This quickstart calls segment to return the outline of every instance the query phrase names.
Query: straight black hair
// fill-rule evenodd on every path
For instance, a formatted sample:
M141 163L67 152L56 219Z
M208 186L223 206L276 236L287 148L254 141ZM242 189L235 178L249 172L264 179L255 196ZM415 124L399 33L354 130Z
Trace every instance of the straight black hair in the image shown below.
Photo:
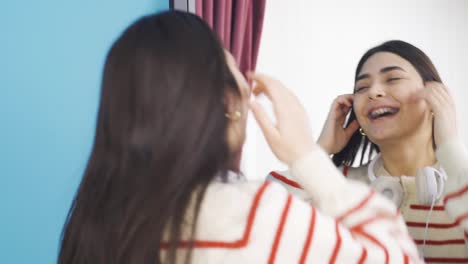
M175 11L170 11L141 18L127 28L112 46L107 56L104 69L95 137L90 157L80 185L71 206L63 231L58 264L109 263L125 264L138 263L176 263L177 259L176 248L181 236L186 215L192 200L195 204L195 220L207 185L220 173L224 176L231 158L226 137L228 122L226 116L225 93L239 94L239 90L228 67L221 43L203 20L192 14ZM184 261L190 262L190 250ZM191 228L192 238L195 231L194 223ZM169 248L161 248L163 242Z

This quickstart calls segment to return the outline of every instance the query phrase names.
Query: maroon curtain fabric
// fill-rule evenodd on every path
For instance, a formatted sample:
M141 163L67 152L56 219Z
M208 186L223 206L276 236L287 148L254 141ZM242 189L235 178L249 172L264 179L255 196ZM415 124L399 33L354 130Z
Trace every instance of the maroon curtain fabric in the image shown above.
M265 10L265 0L196 0L196 14L204 19L218 35L223 42L226 48L232 53L240 68L241 72L245 73L249 71L254 70L256 65L262 30Z

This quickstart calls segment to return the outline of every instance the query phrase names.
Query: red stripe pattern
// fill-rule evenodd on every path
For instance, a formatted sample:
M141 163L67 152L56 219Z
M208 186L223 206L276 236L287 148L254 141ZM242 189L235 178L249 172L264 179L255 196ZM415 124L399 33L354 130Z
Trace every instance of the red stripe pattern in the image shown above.
M359 229L355 232L364 237L376 245L384 251L385 257L385 264L388 264L390 261L389 253L387 249L378 239L371 235L367 233L363 230L361 229Z
M454 223L454 224L459 225L460 225L461 222L467 220L468 218L468 213L464 213L466 214L462 214L461 216L457 217Z
M416 205L412 204L414 205L410 205L410 209L417 210L419 210L430 211L431 207L432 206ZM433 209L433 211L444 211L445 209L445 207L443 206L434 206Z
M393 216L393 217L386 215L378 215L371 218L365 220L356 224L349 229L353 230L357 230L361 229L365 226L371 223L381 220L388 220L395 221L395 218L399 217L397 216Z
M311 220L306 240L301 256L300 261L299 263L302 264L306 261L309 250L310 245L312 241L314 231L316 214L315 210L316 209L312 207L311 210Z
M424 258L425 262L430 263L434 262L441 263L468 263L468 258Z
M300 184L276 172L273 171L269 173L276 179L295 188L299 189L303 189L300 185Z
M330 259L329 264L334 264L336 261L339 251L341 247L342 239L339 230L339 226L338 222L335 223L335 227L336 237L337 237L334 249L332 255Z
M367 257L367 249L364 247L363 247L360 259L359 258L358 264L363 264L365 261Z
M289 194L284 208L281 216L281 220L279 225L277 229L277 234L276 232L275 238L270 255L268 262L270 264L271 264L275 263L275 259L278 248L281 238L284 227L290 207L292 200L292 196L293 195Z
M465 243L464 239L454 239L450 240L426 240L426 245L455 245L459 244L463 245ZM424 244L424 240L414 240L417 245L421 245Z
M409 262L409 256L406 254L404 254L404 264L408 264Z
M446 196L444 199L444 203L445 205L448 201L448 200L456 198L461 196L468 192L468 185L458 191L452 193L447 195Z
M345 165L343 168L343 176L347 177L348 172L349 168L350 167Z
M181 241L177 243L177 247L182 248L186 248L190 247L197 248L241 248L246 246L248 242L254 221L256 216L256 212L261 198L267 187L269 186L270 182L265 182L260 188L257 192L254 198L248 217L247 221L247 225L242 238L238 240L230 242L224 241L195 240L191 242L192 241ZM166 249L170 246L168 242L161 242L160 245L160 249Z
M259 189L256 193L248 213L246 226L241 238L234 241L221 241L203 240L183 241L177 242L176 247L183 248L213 248L236 249L246 247L249 241L256 216L256 213L263 195L271 182L266 181ZM343 247L342 235L340 233L339 223L351 215L358 212L368 205L374 196L376 192L369 192L357 205L346 211L336 219L335 225L336 241L328 263L332 264L336 262ZM390 263L390 255L388 250L384 244L375 237L372 233L368 233L365 229L366 226L378 220L384 220L399 216L397 211L394 216L384 215L379 215L363 220L349 230L352 236L359 236L373 243L383 251L385 258L385 263ZM293 199L292 195L288 194L287 198L284 205L269 254L268 263L275 263L280 247L282 236L283 235ZM320 214L311 206L310 221L301 254L299 263L305 263L307 259L313 240L315 229L319 230L319 227L315 228L318 215ZM269 173L276 179L296 188L303 189L298 183L283 176L275 172ZM368 253L366 248L362 246L362 251L357 263L364 263L368 257ZM171 244L168 242L164 242L159 245L162 250L167 249ZM409 260L408 254L403 254L404 257L403 262L408 264ZM426 223L412 223L417 226L421 224L423 228ZM426 244L436 243L427 240ZM439 224L444 228L448 225ZM452 240L447 243L455 243ZM437 226L438 224L432 224L432 226Z
M447 224L433 223L429 223L428 226L428 228L441 229L447 229L456 227L459 224L455 223ZM424 228L426 227L426 223L424 222L414 222L409 221L405 223L408 225L406 226L413 227L419 227Z
M370 200L375 194L375 192L370 192L358 205L353 208L352 208L344 213L339 217L338 216L337 221L342 221L342 220L350 215L355 212L363 208Z

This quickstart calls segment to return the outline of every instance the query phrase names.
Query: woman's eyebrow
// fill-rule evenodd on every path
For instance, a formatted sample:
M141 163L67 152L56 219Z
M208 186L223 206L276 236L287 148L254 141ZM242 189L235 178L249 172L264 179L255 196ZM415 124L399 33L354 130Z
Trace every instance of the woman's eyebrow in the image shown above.
M398 66L387 66L389 67L382 68L380 71L380 73L384 73L395 70L399 70L405 72L407 72L404 69Z
M387 66L389 67L385 67L380 70L380 73L386 73L395 70L399 70L405 72L407 72L404 69L398 66ZM360 75L356 78L356 82L363 79L370 78L370 74L365 73L367 74L362 74Z
M362 74L360 75L356 78L356 82L358 82L358 81L363 79L370 78L370 74Z

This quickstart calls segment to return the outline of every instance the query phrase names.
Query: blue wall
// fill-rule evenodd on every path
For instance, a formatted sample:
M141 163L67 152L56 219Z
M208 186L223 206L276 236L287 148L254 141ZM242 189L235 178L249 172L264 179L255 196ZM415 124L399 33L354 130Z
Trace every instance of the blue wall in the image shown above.
M105 56L112 42L126 26L140 16L152 12L168 9L168 0L83 0L77 1L55 0L30 1L12 0L2 0L0 6L0 263L55 263L61 229L72 198L84 169L92 144L102 68Z

